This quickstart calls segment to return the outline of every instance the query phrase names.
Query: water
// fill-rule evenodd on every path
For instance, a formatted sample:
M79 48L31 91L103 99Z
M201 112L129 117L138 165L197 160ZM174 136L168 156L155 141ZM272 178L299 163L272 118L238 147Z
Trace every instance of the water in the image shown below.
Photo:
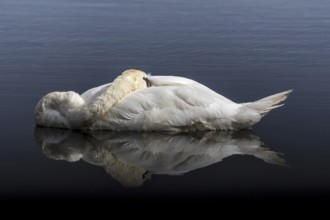
M330 195L329 125L330 65L330 2L325 0L310 1L298 0L206 1L193 0L153 1L57 0L0 0L0 86L1 108L0 199L69 198L120 199L124 201L131 199L168 198L214 198L220 200L239 197L248 198L326 197ZM57 135L56 131L37 131L34 126L33 113L37 101L48 92L73 90L79 92L111 81L127 68L137 68L156 75L177 75L195 79L236 102L252 101L280 91L294 89L285 106L272 112L261 122L253 127L252 134L236 137L226 133L222 145L235 140L243 153L241 142L252 137L252 141L261 142L261 151L280 157L287 162L285 167L256 157L256 152L243 155L231 155L233 149L229 147L229 156L219 155L206 159L200 156L204 150L215 150L205 142L198 146L193 145L191 137L181 139L185 145L180 154L157 148L146 150L147 154L156 150L163 150L164 160L120 151L106 146L103 150L96 149L83 134L69 134L67 142L44 148L39 144ZM133 149L142 147L131 143L143 140L158 147L172 137L140 136L126 134L115 139L130 143ZM110 155L108 151L125 162L134 161L144 167L111 166L111 160L97 160L96 155ZM70 163L64 160L78 159L81 153L85 154L85 160ZM134 175L146 177L132 187ZM167 158L180 157L182 163ZM192 137L199 139L205 137L200 134ZM113 134L109 133L106 140L110 141ZM186 161L194 161L184 167ZM96 142L101 146L105 142Z

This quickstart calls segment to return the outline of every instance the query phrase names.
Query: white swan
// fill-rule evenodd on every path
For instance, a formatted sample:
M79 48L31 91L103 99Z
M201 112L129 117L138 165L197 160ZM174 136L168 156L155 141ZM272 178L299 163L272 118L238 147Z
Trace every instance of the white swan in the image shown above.
M236 103L215 92L207 87L195 81L186 78L173 76L149 76L143 71L131 69L125 71L112 82L89 90L80 95L74 92L52 92L43 97L38 103L35 110L35 123L40 126L72 129L105 130L158 131L162 130L173 131L216 130L237 130L249 128L256 123L271 110L280 106L282 101L286 99L291 90L279 93L254 102L242 103Z

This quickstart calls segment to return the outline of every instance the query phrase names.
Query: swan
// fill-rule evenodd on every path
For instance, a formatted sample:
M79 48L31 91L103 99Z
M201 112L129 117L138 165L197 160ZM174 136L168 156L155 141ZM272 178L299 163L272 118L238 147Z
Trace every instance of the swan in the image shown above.
M40 99L35 108L35 121L38 126L58 128L89 130L134 131L184 131L219 130L240 130L249 128L261 120L269 111L283 105L281 104L292 90L281 92L253 102L241 103L236 103L205 86L191 79L175 76L151 76L140 70L130 69L125 71L112 82L95 88L90 89L80 95L72 91L64 92L51 92Z
M120 132L98 131L80 132L69 130L50 128L36 127L34 133L36 142L41 149L42 153L51 159L58 160L64 160L69 162L84 161L93 165L100 166L104 168L106 172L123 185L129 187L141 186L145 180L151 178L152 175L180 175L220 162L224 159L234 155L250 155L262 160L267 163L284 166L288 166L282 154L271 150L255 135L250 130L238 131L210 131L188 132Z

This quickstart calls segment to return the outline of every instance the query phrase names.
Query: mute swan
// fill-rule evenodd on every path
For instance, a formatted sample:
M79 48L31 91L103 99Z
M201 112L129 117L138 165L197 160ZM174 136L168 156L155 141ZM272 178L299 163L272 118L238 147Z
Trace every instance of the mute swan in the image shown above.
M52 92L41 98L35 109L35 120L37 125L47 127L88 130L139 131L158 131L162 130L173 131L216 130L237 130L246 129L258 122L271 110L281 106L281 102L286 99L291 90L272 95L254 102L242 103L235 103L198 82L186 78L173 76L150 76L139 70L130 69L125 71L112 82L89 90L80 95L74 92Z
M260 159L267 163L279 165L287 165L281 154L270 149L255 135L248 130L242 131L206 131L178 133L172 132L115 132L91 131L84 133L73 131L60 129L36 127L35 132L35 139L44 154L51 159L73 162L81 160L91 164L101 166L114 178L125 186L139 186L143 184L144 180L154 174L179 175L217 163L228 157L235 155L250 155Z

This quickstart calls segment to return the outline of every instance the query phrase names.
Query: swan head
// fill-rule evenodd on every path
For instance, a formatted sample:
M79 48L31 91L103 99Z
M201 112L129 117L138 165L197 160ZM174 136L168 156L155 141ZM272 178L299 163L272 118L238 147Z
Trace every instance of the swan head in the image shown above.
M134 87L130 89L134 90L133 91L145 88L147 88L147 84L145 79L146 79L148 75L144 72L140 70L134 69L128 69L122 73L122 77Z
M41 126L59 128L69 128L74 129L88 126L95 122L97 119L101 118L120 100L131 92L142 89L147 88L147 82L143 79L147 77L146 72L134 69L130 69L125 71L118 77L114 81L103 93L93 100L93 102L86 104L83 98L78 94L72 91L66 92L52 92L43 97L38 103L35 109L35 121L37 125Z
M46 95L40 99L35 108L35 120L36 124L40 126L60 128L70 128L72 123L68 121L67 115L73 110L84 104L84 102L80 95L74 92L70 91L68 92L52 92Z

